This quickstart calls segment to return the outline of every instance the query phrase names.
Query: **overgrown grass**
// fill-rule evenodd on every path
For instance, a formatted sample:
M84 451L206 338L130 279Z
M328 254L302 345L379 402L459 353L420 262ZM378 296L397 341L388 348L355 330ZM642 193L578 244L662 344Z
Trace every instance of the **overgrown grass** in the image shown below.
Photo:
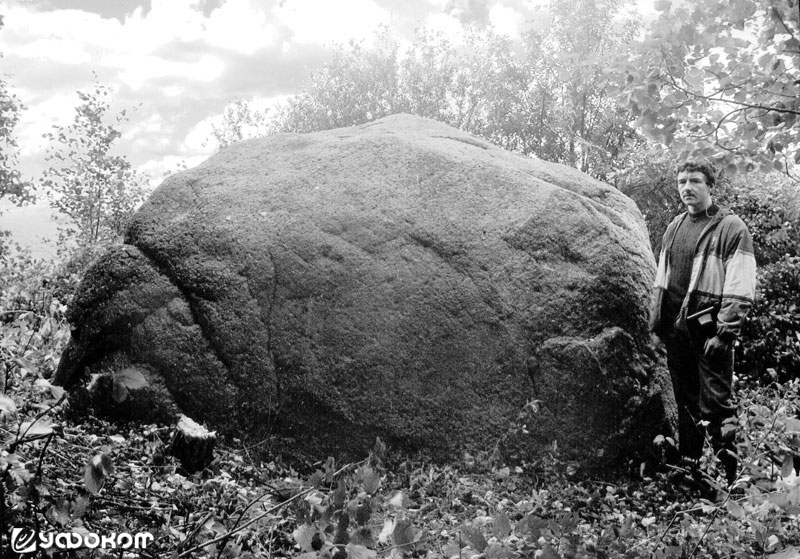
M69 334L63 310L75 277L32 263L7 263L0 298L0 346L4 389L0 401L0 475L2 479L2 557L11 557L9 530L23 527L41 533L114 534L147 532L154 537L144 550L77 549L68 551L42 550L44 556L107 557L283 557L368 559L377 557L586 558L770 557L783 559L800 556L800 483L795 466L800 455L800 382L738 387L741 473L733 488L721 482L710 450L703 459L703 483L682 483L679 469L666 466L623 479L576 480L559 460L557 453L512 468L488 456L465 456L449 465L432 465L423 459L388 454L379 440L362 462L350 464L324 463L289 466L278 457L268 460L240 441L227 441L217 449L215 461L202 473L187 475L168 451L171 425L115 425L98 419L66 420L67 395L49 382ZM43 287L43 275L58 278Z

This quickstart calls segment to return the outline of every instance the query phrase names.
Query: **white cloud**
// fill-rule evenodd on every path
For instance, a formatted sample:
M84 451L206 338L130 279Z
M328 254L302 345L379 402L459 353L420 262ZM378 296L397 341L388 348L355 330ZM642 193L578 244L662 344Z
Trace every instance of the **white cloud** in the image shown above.
M249 0L225 0L207 16L202 13L201 2L195 0L153 0L150 10L145 13L141 8L137 8L125 21L123 43L125 52L160 53L165 45L174 44L188 45L193 43L250 55L263 48L275 48L279 41L278 27L270 21L266 3Z
M203 54L197 60L189 61L176 61L153 55L142 56L136 53L119 53L103 60L106 65L120 69L118 76L121 81L135 90L152 81L166 78L173 82L184 80L201 84L216 80L222 75L225 65L221 58L212 54ZM165 90L174 91L175 83L165 84Z
M497 32L508 36L513 39L517 39L521 37L519 24L524 20L524 16L519 12L500 3L493 5L489 13L490 22Z
M133 51L153 52L161 45L172 42L189 42L197 39L202 36L204 28L204 17L198 2L194 0L152 0L150 9L146 14L141 8L137 8L125 21L123 37L120 37L122 50Z
M136 168L137 172L141 173L150 178L147 185L151 188L155 188L167 177L188 168L192 168L203 162L211 153L204 154L189 156L171 155L155 160L149 160Z
M263 8L254 6L250 0L229 0L212 12L206 25L207 30L205 36L211 45L235 51L244 54L252 54L263 48L274 48L278 45L280 38L277 27L268 20L268 14Z
M134 147L144 147L145 143L153 147L152 143L154 137L162 136L155 142L160 142L161 146L165 147L169 145L169 141L166 135L160 134L163 130L168 129L170 124L164 116L155 112L146 118L127 123L121 134L130 142L133 142Z
M448 14L442 13L436 13L428 16L425 22L425 27L430 30L435 32L439 32L443 34L455 45L463 44L464 40L464 29L460 22L454 17Z
M80 101L74 93L57 92L47 97L30 102L33 95L28 96L22 91L20 95L28 105L25 111L21 113L17 129L17 137L20 156L28 156L39 155L43 157L48 141L43 138L44 134L51 132L55 125L67 125L72 121L75 108Z
M168 85L162 89L164 94L169 97L177 97L181 95L185 92L185 88L180 85Z
M67 40L63 37L48 36L40 38L33 42L21 46L16 49L14 54L17 56L32 59L48 58L54 62L73 65L86 64L90 62L92 58L91 53L87 50L85 45L81 45Z
M97 53L113 42L113 38L119 35L120 26L117 20L104 19L97 15L78 10L61 10L49 12L36 12L17 5L12 5L6 9L5 24L12 37L23 42L12 44L2 43L2 50L18 57L51 61L64 64L88 64ZM3 35L8 31L4 28Z
M360 40L370 38L379 25L391 23L391 15L370 0L350 0L346 3L328 1L322 2L315 0L284 0L273 11L278 20L292 31L293 39L301 43L314 43L318 44L343 43L350 39Z
M214 149L213 130L213 125L220 121L222 115L214 115L216 116L206 118L197 123L189 130L180 146L180 152L183 154L213 153Z

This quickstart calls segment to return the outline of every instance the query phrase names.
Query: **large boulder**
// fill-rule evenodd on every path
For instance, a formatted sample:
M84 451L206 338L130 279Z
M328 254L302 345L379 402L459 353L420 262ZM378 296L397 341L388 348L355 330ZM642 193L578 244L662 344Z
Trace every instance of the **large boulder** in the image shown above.
M87 274L69 312L74 334L57 371L56 382L76 389L97 372L109 380L113 397L96 395L95 407L123 417L168 419L182 412L223 432L251 438L279 437L283 444L314 456L361 452L378 435L391 444L447 458L464 450L488 449L512 438L534 454L557 443L565 457L589 465L605 464L646 446L657 433L669 433L674 427L675 407L666 370L648 348L646 308L655 267L642 217L633 202L616 190L573 169L509 153L461 131L430 120L400 114L361 126L303 135L285 134L235 144L195 168L167 179L136 214L123 245L108 252ZM117 391L134 372L149 382Z

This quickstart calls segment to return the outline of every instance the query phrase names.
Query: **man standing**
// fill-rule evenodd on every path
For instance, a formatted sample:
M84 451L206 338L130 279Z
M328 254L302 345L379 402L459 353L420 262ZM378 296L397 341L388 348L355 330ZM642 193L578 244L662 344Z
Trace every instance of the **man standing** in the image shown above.
M679 445L681 456L695 470L702 453L705 434L709 436L712 446L724 469L729 485L736 479L738 461L735 446L735 407L732 402L733 349L743 321L751 307L755 296L756 268L751 234L740 218L713 204L711 193L716 181L716 171L709 162L688 160L677 167L677 186L681 199L687 210L670 223L663 237L653 295L650 329L664 343L679 412Z

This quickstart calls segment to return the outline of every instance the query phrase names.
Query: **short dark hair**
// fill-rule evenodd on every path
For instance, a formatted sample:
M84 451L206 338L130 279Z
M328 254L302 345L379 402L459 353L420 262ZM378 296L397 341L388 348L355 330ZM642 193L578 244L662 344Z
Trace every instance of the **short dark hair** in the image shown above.
M682 172L700 172L704 174L706 178L706 183L709 187L713 187L715 185L717 177L717 171L715 166L709 160L687 160L678 164L676 168L676 175Z

